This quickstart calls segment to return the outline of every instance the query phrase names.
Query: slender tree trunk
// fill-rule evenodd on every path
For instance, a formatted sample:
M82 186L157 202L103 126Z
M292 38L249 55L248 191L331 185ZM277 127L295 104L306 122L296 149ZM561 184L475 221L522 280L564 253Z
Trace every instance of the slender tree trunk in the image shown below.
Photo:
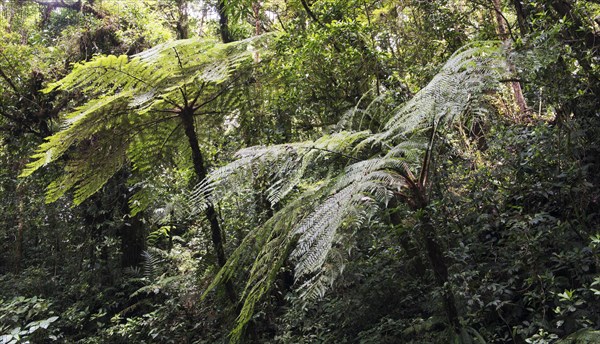
M23 247L25 224L25 216L24 212L23 189L22 185L18 185L16 188L17 214L17 232L15 252L15 262L14 266L15 272L20 272L21 268L21 264L23 257Z
M135 216L127 218L127 224L121 230L121 268L133 267L141 265L143 258L142 254L145 248L145 238L144 227L139 215L138 213Z
M497 31L500 38L505 42L509 40L509 34L507 25L501 11L501 5L500 0L493 0L495 16L497 23ZM521 115L522 116L527 113L527 107L520 82L516 81L512 81L511 83L515 100L519 108ZM516 74L516 69L514 65L509 62L509 69L512 74Z
M450 287L448 277L448 269L444 259L443 252L435 237L435 229L428 214L424 214L421 220L421 227L428 258L432 267L437 285L441 288L445 311L451 326L457 334L460 330L460 323L456 306L454 295Z
M185 39L189 38L189 25L187 7L187 0L177 0L178 14L178 20L176 24L177 39Z
M411 259L409 269L417 276L423 276L423 274L426 270L426 264L422 261L418 247L411 240L409 233L404 233L400 234L399 243L410 259ZM400 215L399 211L391 210L399 206L398 201L392 200L387 208L390 212L390 221L393 226L401 226L403 218Z
M252 6L255 18L255 35L257 36L261 34L261 30L260 11L261 8L260 1L254 1Z
M194 124L193 111L191 108L185 108L180 114L181 121L192 152L192 157L194 170L199 183L207 177L207 169L199 146ZM210 226L211 234L211 238L217 259L218 266L223 267L227 261L224 250L223 240L216 210L212 204L208 204L205 214ZM232 284L229 280L225 285L227 295L233 303L237 302L237 298Z
M517 20L521 34L521 36L523 36L529 33L529 26L527 20L527 15L525 10L523 6L522 0L513 0L513 5L515 8L516 13L517 17Z
M48 221L49 225L54 235L54 242L53 257L54 257L53 261L54 267L53 266L54 276L57 276L59 267L63 261L61 243L61 239L62 237L59 229L58 220L55 212L53 211L49 214Z
M455 333L459 334L461 326L459 319L454 295L450 287L448 269L447 265L445 261L442 248L436 240L436 232L427 209L429 202L425 195L424 188L419 187L417 183L413 183L417 186L411 188L413 196L412 202L409 202L411 209L423 213L420 219L420 232L425 247L428 260L433 271L436 284L441 289L444 309L449 324ZM391 213L390 218L392 224L399 224L401 221L397 213ZM413 245L400 242L402 246L407 246L407 252L412 252L416 257L419 254L414 250L409 248ZM426 266L419 259L417 268L421 267L424 272ZM401 200L395 200L391 202L392 206Z
M219 15L219 22L220 32L221 38L223 43L229 43L233 41L229 28L229 20L228 15L226 9L225 0L219 0L217 4L217 11Z
M120 216L126 216L123 226L117 230L121 240L121 268L140 266L143 261L143 252L146 248L146 236L145 227L142 221L141 213L131 216L131 209L129 203L132 193L127 186L127 180L130 174L129 167L124 167L116 177L118 203L120 206Z

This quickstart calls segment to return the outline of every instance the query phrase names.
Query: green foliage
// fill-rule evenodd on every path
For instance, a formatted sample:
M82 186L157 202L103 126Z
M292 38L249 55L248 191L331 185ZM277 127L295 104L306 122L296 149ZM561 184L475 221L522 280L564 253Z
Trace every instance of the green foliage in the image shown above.
M0 342L157 343L554 343L597 342L599 323L599 141L598 5L596 1L500 1L498 9L489 1L396 0L225 1L232 38L241 40L257 31L274 33L224 45L217 43L219 27L216 1L80 1L0 2L0 192L4 199L0 211ZM181 116L190 112L208 177L189 194L189 184L198 182ZM208 209L214 210L229 263L216 272L204 215ZM17 178L33 148L52 133L25 174L43 170L26 178ZM224 291L216 286L230 280L241 302L229 302ZM458 321L443 316L448 295L453 295ZM191 40L164 43L186 24ZM522 111L513 97L520 84L529 109ZM45 205L42 189L50 183L46 200L61 199ZM140 265L123 264L129 252ZM439 246L438 256L431 255L430 245ZM502 34L497 21L505 23L508 33ZM79 207L72 207L71 189Z
M59 317L51 315L54 313L50 310L51 303L44 299L35 297L27 298L21 296L5 301L0 299L0 340L4 343L15 343L33 341L58 340L52 325Z
M410 192L416 180L408 165L415 162L407 158L421 155L406 153L422 147L414 144L425 129L435 130L430 124L438 124L443 120L448 124L461 120L469 114L479 115L485 110L483 92L499 87L497 79L503 74L502 57L497 48L488 43L459 50L425 89L395 112L380 132L374 134L341 132L314 142L304 142L296 145L250 148L238 153L241 159L215 172L214 177L217 181L253 163L277 166L283 172L275 172L274 190L291 190L305 174L304 169L292 168L289 164L308 165L325 155L334 161L341 159L347 163L330 172L322 180L287 204L262 226L250 233L215 279L213 286L231 278L245 252L255 246L260 249L252 268L243 295L244 302L236 327L232 332L232 342L238 342L241 338L245 325L252 319L255 305L270 289L285 261L289 259L294 265L296 281L305 298L309 300L322 296L326 287L340 271L340 258L331 247L338 246L345 250L342 237L352 229L366 225L370 217L381 208L385 208L396 193ZM355 157L368 148L370 153L361 159ZM281 199L276 191L273 201ZM402 196L409 200L415 195ZM293 186L286 187L290 179ZM299 171L298 175L288 171ZM405 139L412 134L411 140ZM350 147L350 156L346 151ZM307 146L311 151L305 152Z
M54 90L77 91L87 94L90 99L83 105L66 115L63 129L50 137L39 147L38 152L20 176L28 176L38 169L60 158L72 147L78 147L64 167L64 174L49 185L47 202L54 201L71 189L75 189L74 203L79 204L99 190L129 160L133 163L134 171L145 174L159 173L160 169L156 162L165 161L170 152L185 150L185 141L177 140L183 134L182 126L175 122L178 111L188 106L205 115L226 110L226 96L233 97L233 84L230 80L233 73L252 60L255 49L260 49L268 36L224 45L205 40L193 39L165 43L131 58L124 56L99 56L89 62L76 65L72 73L57 83L48 86L47 92ZM134 203L134 213L144 208L149 201L141 196ZM219 124L219 119L208 115L203 125Z

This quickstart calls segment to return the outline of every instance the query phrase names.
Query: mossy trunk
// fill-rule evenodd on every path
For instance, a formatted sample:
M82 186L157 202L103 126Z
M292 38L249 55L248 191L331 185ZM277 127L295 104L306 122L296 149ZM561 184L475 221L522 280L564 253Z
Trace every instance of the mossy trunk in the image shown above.
M22 185L18 185L16 189L17 207L17 237L16 239L14 271L18 274L21 270L21 265L23 258L23 247L25 224L25 220L24 205L22 189L23 189Z

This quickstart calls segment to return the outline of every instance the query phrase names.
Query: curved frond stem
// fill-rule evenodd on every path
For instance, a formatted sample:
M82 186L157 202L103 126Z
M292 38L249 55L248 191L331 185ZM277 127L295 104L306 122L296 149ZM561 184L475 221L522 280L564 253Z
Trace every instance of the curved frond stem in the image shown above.
M109 70L115 72L120 73L151 88L154 86L152 85L151 85L146 81L126 71L109 66L88 66L85 68L90 69L97 69L107 71Z
M223 87L209 99L196 106L191 106L192 111L195 111L200 108L209 104L217 99L221 96L226 92L230 90L229 88L236 80L237 82L237 78L234 80L224 87Z
M321 148L314 146L310 146L312 147L303 147L304 149L309 150L316 150L325 152L337 155L348 159L354 161L361 161L361 160L355 157L342 153L331 150L325 148Z
M195 111L195 104L200 97L203 93L205 87L206 87L208 83L204 81L203 81L199 87L198 88L197 94L195 95L193 99L189 104L189 106L193 108Z
M179 53L176 48L177 47L172 47L173 51L174 50L178 63L179 66L181 71L183 72L184 70L181 57L180 57Z
M418 184L423 188L426 186L432 157L432 153L434 146L434 142L437 130L439 123L443 120L444 115L441 116L437 122L433 118L433 122L431 126L431 133L428 146L426 150L422 165Z
M163 141L159 149L159 152L162 152L167 143L170 141L175 132L177 132L177 131L180 127L181 129L182 123L177 123L177 125L171 131Z
M185 85L178 87L178 90L182 96L184 103L183 107L186 108L190 106L190 105L188 102L187 94L185 90Z

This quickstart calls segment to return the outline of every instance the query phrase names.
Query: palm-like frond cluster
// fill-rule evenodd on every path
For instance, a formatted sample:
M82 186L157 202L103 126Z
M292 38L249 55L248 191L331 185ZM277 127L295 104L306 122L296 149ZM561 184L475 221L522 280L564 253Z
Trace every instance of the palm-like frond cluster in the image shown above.
M175 119L184 108L191 107L195 116L204 116L197 123L208 128L218 127L227 111L226 107L235 97L235 73L252 62L255 52L263 48L270 36L266 35L228 44L198 39L189 39L166 43L134 56L99 56L88 62L75 65L73 72L61 80L46 87L48 92L55 89L83 94L85 103L64 116L64 128L40 146L34 159L23 172L22 176L29 175L41 167L55 161L68 152L72 155L64 168L66 173L49 186L48 200L53 201L71 189L75 189L74 201L77 205L101 188L109 178L128 161L132 162L135 169L142 174L150 174L161 169L157 162L173 159L177 162L177 155L172 152L180 152L184 158L178 162L189 161L185 140L178 140L183 134L182 126ZM135 209L143 208L145 197L139 197Z
M352 229L364 225L374 212L386 206L394 196L405 200L407 186L417 180L411 172L411 165L420 160L427 148L427 137L434 129L431 124L455 122L467 115L478 114L485 110L485 93L500 88L499 80L507 74L501 48L494 41L468 46L455 53L430 83L394 113L380 132L373 133L366 131L343 131L312 141L265 147L250 147L239 152L237 160L215 172L195 190L193 200L202 204L209 188L213 197L225 197L231 183L238 183L251 176L250 171L258 166L268 166L271 172L270 201L283 203L283 207L262 226L252 231L218 274L211 287L229 279L240 269L241 257L249 250L258 250L243 296L243 305L236 328L232 332L232 341L239 340L245 325L252 318L255 305L269 290L281 267L288 259L293 263L296 283L302 295L308 298L319 297L340 271L340 250L331 248L349 241L341 239ZM289 200L290 191L297 189L303 180L313 185Z

